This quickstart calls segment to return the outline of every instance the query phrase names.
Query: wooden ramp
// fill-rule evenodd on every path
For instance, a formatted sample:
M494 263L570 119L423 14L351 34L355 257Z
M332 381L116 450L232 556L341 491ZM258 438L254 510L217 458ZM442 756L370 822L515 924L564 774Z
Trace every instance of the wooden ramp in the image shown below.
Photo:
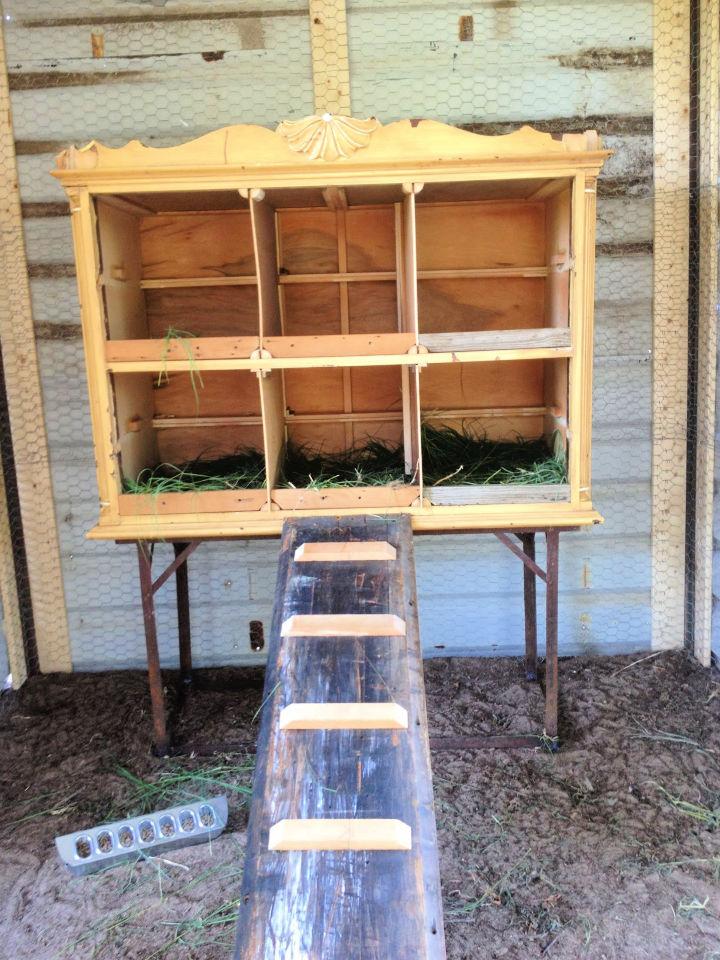
M443 960L445 951L410 519L369 516L285 521L266 678L236 946L235 960Z

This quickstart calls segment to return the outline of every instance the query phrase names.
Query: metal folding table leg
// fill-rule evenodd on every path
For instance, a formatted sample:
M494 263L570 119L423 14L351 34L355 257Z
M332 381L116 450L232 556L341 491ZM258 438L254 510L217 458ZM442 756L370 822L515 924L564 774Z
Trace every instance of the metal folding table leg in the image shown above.
M525 649L525 667L527 680L532 681L537 680L537 614L536 591L536 574L527 564L523 564L524 588ZM535 562L535 535L532 531L521 535L524 553Z
M545 736L551 740L556 749L558 732L558 698L559 688L558 665L558 581L559 559L559 531L555 529L546 529L547 554L546 569L546 650L545 685Z
M186 686L192 684L192 657L188 573L187 558L177 566L175 573L176 588L179 649L180 677L181 685ZM173 543L176 561L188 547L189 543Z

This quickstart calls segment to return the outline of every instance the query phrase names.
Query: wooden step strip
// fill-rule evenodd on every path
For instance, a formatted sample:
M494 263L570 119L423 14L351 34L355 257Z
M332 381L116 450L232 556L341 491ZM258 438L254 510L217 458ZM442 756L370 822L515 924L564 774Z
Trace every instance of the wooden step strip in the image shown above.
M349 561L354 562L377 561L394 561L397 555L395 547L385 541L331 541L327 542L312 542L304 543L296 549L294 557L296 562L332 562Z
M350 637L373 636L406 636L406 622L394 614L296 614L286 619L282 624L281 637Z
M406 710L395 702L373 703L356 703L291 703L280 712L280 729L290 730L335 729L408 729L408 715Z
M409 825L397 819L284 819L272 825L269 831L268 850L273 851L304 851L319 850L352 851L393 850L408 851L412 849L412 831Z

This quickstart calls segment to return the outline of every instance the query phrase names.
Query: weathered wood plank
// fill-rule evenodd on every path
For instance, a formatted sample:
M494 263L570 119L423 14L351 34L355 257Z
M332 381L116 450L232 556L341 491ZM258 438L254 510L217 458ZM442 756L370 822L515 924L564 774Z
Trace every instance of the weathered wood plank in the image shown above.
M556 502L569 500L570 489L568 484L489 484L487 485L455 485L426 487L426 494L432 504L441 505L479 504L484 503L513 503Z
M35 635L40 669L44 672L70 671L71 662L60 554L45 424L41 414L43 402L34 333L13 142L13 127L7 121L11 117L2 26L0 29L0 115L5 119L0 126L0 209L2 213L0 252L0 338L18 494L27 561ZM5 538L0 549L12 554L11 542ZM12 565L12 560L5 558L5 565Z
M289 957L311 956L315 960L440 960L445 956L416 600L409 519L369 517L298 521L285 524L268 656L264 705L258 744L258 758L239 917L236 960L285 960ZM412 850L342 851L321 850L278 852L267 850L270 828L282 820L317 819L398 819L412 831ZM409 711L409 730L300 730L281 732L278 728L281 709L294 702L327 701L329 692L346 702L385 703L390 699ZM281 624L299 613L327 614L348 609L362 613L404 610L408 628L406 637L363 637L338 643L332 639L282 639ZM293 552L305 542L347 541L356 539L386 540L397 549L397 563L367 562L360 567L333 563L296 567Z

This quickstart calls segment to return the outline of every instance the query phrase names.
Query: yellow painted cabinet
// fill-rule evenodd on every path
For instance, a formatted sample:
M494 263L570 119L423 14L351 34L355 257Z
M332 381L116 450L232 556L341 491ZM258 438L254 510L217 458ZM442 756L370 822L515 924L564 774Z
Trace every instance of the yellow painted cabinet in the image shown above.
M94 143L59 155L57 173L71 202L101 507L92 537L122 539L260 535L278 533L284 517L302 512L408 512L417 530L568 526L597 522L590 495L592 319L596 179L606 155L593 132L556 139L528 128L500 137L479 136L431 121L389 123L316 116L271 130L246 126L226 128L181 146L157 150L134 142L116 150ZM457 482L465 463L446 478L433 473L427 435L461 436L469 431L503 445L536 440L566 471L557 483ZM366 486L286 482L282 462L289 447L332 456L373 445L399 453L400 477ZM242 450L257 457L258 475L234 488L138 491L137 480L164 463L189 472L199 464L218 463Z

